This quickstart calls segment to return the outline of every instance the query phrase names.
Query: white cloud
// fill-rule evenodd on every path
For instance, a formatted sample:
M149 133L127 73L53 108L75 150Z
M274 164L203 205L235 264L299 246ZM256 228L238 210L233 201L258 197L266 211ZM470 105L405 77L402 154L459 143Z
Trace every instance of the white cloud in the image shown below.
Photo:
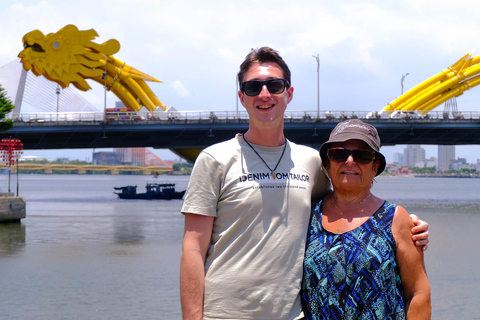
M179 80L176 80L172 82L170 86L172 88L176 91L179 96L186 97L190 96L190 92L186 89L183 83Z

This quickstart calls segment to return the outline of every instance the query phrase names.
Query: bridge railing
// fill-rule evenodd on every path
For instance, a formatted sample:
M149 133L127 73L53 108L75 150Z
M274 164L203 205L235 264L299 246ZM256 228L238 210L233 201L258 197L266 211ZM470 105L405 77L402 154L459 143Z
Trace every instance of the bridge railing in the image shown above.
M104 121L104 112L58 112L60 113L52 112L35 112L33 113L22 113L15 115L11 115L10 119L12 119L16 122L50 122L81 121Z
M133 121L137 122L142 121L154 122L157 121L172 121L199 122L209 121L213 122L218 121L229 121L248 120L248 112L243 111L193 111L151 112L147 111L133 112L126 112L122 113L122 117L114 117L116 113L110 113L106 115L102 112L43 112L14 114L9 114L9 118L13 119L16 122L34 123L49 122L102 122L106 119L109 121L120 121L124 122ZM439 111L432 111L425 114L421 114L417 112L396 112L389 114L372 111L308 111L286 110L284 117L286 121L302 121L309 122L318 120L327 121L338 121L355 118L373 120L384 120L388 119L397 120L420 120L424 121L455 120L480 120L480 112L474 111L451 112L447 113Z

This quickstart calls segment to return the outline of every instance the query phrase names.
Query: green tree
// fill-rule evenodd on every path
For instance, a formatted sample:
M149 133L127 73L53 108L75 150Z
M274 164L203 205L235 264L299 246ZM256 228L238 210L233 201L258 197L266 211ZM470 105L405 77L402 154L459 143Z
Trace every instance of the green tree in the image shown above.
M7 114L13 110L14 109L14 105L13 104L6 95L6 92L4 88L0 85L0 131L3 131L8 130L13 127L13 121L10 119L6 119Z
M436 167L420 167L422 168L416 167L411 168L411 170L415 173L435 173L437 171Z
M173 164L173 170L176 172L182 172L182 174L187 175L191 174L191 172L193 167L193 163L187 162L185 163L177 163Z
M465 174L467 175L476 173L476 169L471 169L463 168L465 169L461 169L459 170L461 174Z

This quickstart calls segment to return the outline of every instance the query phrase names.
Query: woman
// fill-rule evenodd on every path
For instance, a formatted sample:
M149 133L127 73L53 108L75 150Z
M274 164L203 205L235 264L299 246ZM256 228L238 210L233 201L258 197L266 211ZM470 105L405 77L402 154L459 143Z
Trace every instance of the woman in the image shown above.
M329 141L323 144L320 150L322 161L332 182L334 191L319 202L313 211L308 231L304 264L304 277L302 287L302 301L306 319L430 319L431 313L430 288L424 264L422 248L415 246L411 239L412 220L404 208L383 200L373 195L370 191L374 178L385 169L385 157L379 152L380 140L376 128L357 119L342 122L332 131Z

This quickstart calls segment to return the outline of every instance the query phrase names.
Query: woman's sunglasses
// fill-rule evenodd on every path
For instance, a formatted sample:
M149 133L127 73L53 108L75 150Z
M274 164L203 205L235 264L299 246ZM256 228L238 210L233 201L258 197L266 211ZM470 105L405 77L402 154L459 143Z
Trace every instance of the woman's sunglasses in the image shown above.
M256 80L248 81L241 83L240 90L248 96L254 96L259 95L262 90L263 86L265 85L270 93L271 94L279 94L284 92L289 85L288 81L284 79L276 78L278 79L272 79L264 81Z
M351 150L340 147L335 147L337 148L332 148L328 149L327 154L328 158L333 161L338 162L343 162L347 161L348 157L351 155L354 161L363 164L367 164L371 162L375 159L375 152L371 150Z

